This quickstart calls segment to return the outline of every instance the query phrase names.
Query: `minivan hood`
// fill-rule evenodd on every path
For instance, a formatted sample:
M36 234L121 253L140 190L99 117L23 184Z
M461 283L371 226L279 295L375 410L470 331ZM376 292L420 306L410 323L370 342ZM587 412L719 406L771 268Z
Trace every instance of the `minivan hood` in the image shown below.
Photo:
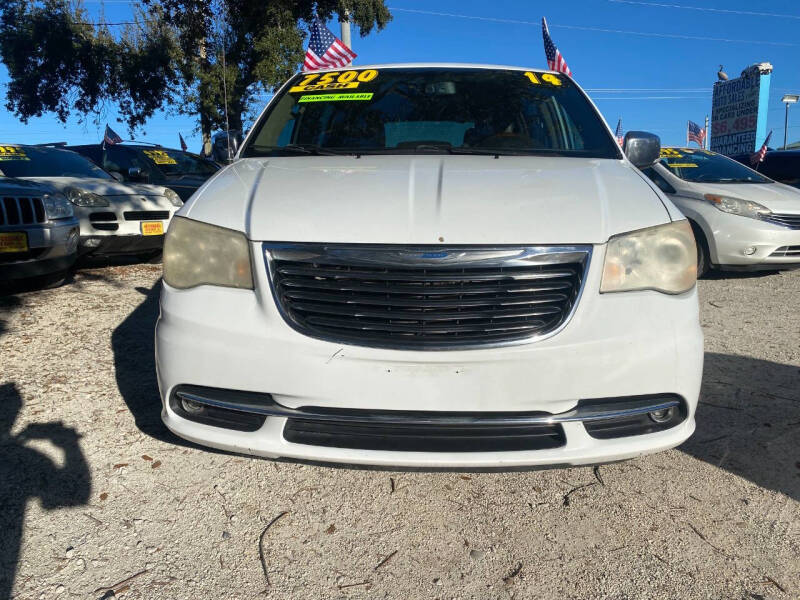
M380 156L353 157L293 157L241 159L219 172L180 210L180 215L245 232L251 240L310 242L398 244L545 244L604 243L612 235L671 221L659 196L628 163L620 160L540 157L442 156Z
M738 198L755 202L764 206L774 212L800 212L800 190L780 183L774 183L758 184L754 183L734 184L724 184L694 183L689 187L700 199L705 194L713 194Z
M136 195L152 196L163 195L163 187L154 185L121 183L115 180L108 180L96 178L52 177L31 177L26 179L48 185L62 192L69 187L73 187L102 196L119 196Z

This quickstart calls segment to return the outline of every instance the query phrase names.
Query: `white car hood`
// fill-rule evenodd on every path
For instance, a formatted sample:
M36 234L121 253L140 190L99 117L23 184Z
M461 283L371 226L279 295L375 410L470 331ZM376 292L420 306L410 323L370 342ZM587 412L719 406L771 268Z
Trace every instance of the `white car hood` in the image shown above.
M713 194L738 198L755 202L764 206L774 212L781 213L785 212L794 213L800 213L800 190L780 183L756 184L757 183L729 184L687 183L687 188L696 194L700 199L705 194Z
M96 178L52 177L31 177L27 179L45 184L61 192L70 187L74 187L102 196L128 196L132 195L159 196L163 195L165 187L146 184L134 184L122 183L115 180L108 180Z
M251 240L263 241L404 244L541 244L604 243L612 235L671 221L665 202L632 166L620 160L571 158L464 156L395 156L250 158L237 161L210 179L178 213L191 218L245 232Z

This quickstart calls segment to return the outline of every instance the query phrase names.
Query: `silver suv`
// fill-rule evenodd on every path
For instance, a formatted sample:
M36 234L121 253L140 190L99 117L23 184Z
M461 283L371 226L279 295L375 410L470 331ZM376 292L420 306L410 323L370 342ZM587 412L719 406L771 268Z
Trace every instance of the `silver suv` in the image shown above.
M35 277L60 278L75 262L79 236L79 224L73 213L72 206L63 194L50 192L48 188L32 182L0 176L0 283Z

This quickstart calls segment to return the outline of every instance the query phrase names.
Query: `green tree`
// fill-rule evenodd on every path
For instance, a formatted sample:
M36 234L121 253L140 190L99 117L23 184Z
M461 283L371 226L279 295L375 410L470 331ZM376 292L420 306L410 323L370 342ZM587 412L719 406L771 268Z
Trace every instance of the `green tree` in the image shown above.
M24 121L47 112L55 113L62 122L70 115L99 115L109 102L117 104L130 130L137 129L159 108L198 116L205 137L212 128L225 128L225 98L230 128L240 129L254 103L297 71L304 57L307 26L316 14L323 19L350 20L364 37L376 28L382 30L392 17L382 0L143 0L129 23L104 25L104 18L92 19L84 7L69 0L3 0L0 10L0 56L10 75L5 106Z

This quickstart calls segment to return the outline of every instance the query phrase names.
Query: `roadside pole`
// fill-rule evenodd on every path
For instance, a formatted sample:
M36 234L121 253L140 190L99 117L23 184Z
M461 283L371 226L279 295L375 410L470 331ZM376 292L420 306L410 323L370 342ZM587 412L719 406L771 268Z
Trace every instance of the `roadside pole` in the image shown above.
M341 28L341 40L348 48L352 49L351 40L351 34L349 18L349 14L347 12L345 17L349 20L340 22Z
M708 149L709 143L710 134L709 125L709 117L710 116L706 115L705 120L705 135L703 143L703 149Z

